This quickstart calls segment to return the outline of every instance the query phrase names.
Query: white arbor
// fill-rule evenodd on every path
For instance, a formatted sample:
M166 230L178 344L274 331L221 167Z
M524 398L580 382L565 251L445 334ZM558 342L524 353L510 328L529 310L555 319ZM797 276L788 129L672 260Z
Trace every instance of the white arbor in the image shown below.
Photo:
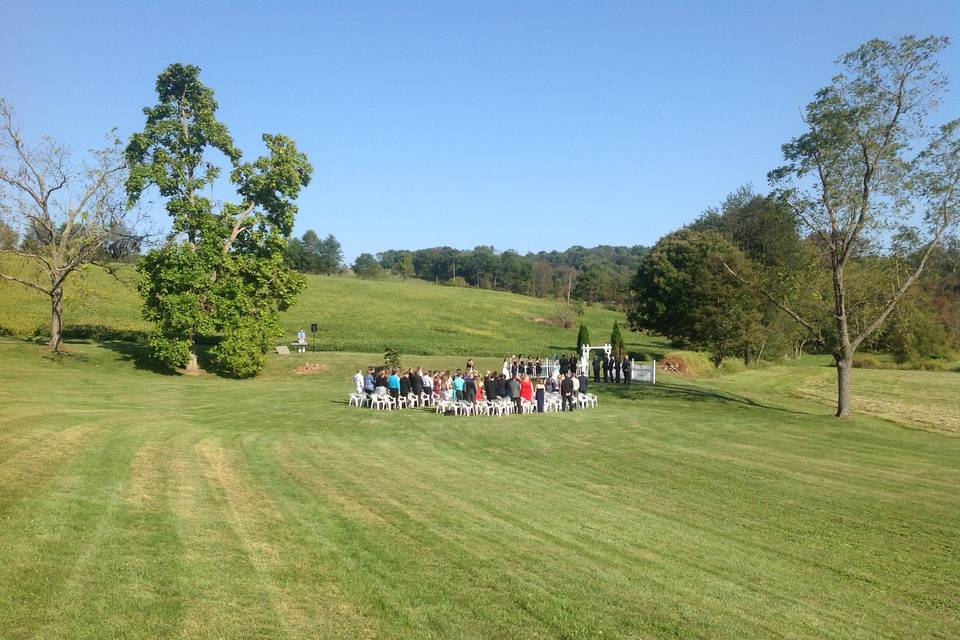
M632 361L631 368L631 381L655 384L656 380L656 360L653 360L649 363L638 364ZM578 366L578 375L589 375L589 357L591 350L598 349L603 350L604 354L609 358L612 352L612 347L609 343L599 346L592 346L588 344L581 345L581 357Z
M578 368L578 374L589 375L589 361L590 351L596 349L602 349L607 357L609 357L612 351L612 346L608 343L601 346L592 346L588 344L581 345L581 357Z

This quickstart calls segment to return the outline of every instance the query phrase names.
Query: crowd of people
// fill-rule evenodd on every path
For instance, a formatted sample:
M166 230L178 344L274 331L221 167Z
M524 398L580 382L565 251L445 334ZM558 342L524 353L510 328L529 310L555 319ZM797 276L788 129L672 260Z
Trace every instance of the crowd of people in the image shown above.
M558 366L548 373L541 360L514 358L505 360L501 372L477 370L471 358L464 369L450 370L399 369L368 367L366 374L358 369L354 376L355 394L369 397L383 393L396 400L403 398L425 398L425 404L432 404L438 400L469 402L503 399L513 403L516 413L520 413L523 402L534 403L537 412L544 412L547 395L560 393L561 410L574 411L579 394L586 393L588 378L583 375L576 375L576 360L571 358L564 368Z

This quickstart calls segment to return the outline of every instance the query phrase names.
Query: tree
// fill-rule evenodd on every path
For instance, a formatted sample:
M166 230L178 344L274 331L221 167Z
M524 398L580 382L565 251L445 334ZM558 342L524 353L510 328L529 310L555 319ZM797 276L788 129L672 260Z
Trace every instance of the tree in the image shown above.
M612 353L618 358L622 358L626 351L626 350L619 324L616 320L613 326L610 342L612 349Z
M572 297L592 303L596 302L603 297L603 276L600 265L590 264L585 266L584 270L577 275L572 291Z
M299 272L304 273L312 271L312 256L308 253L304 243L301 239L295 238L291 238L288 242L284 252L285 263L292 269Z
M103 265L99 261L115 230L124 224L127 214L118 195L125 168L118 139L103 150L94 152L89 163L75 164L67 150L48 137L32 147L26 143L7 103L0 99L0 214L28 233L30 241L17 248L14 238L7 233L0 250L20 257L26 263L24 270L17 267L25 263L15 262L0 277L32 289L49 298L51 311L49 348L56 353L62 352L62 342L64 285L70 276L89 264ZM4 223L4 228L12 231L13 227Z
M282 135L262 135L268 153L252 162L243 162L226 126L215 118L218 106L212 89L200 82L198 66L173 64L159 74L156 84L158 104L144 109L146 120L144 130L132 136L125 151L130 170L126 186L129 204L135 204L149 187L156 187L166 203L172 229L164 245L147 253L138 265L144 316L155 324L149 340L153 356L168 366L197 370L196 343L201 336L220 337L211 351L213 361L222 371L235 376L252 376L261 369L272 338L282 334L277 314L292 304L305 281L285 264L284 254L297 210L294 200L310 179L312 168L293 140ZM235 187L239 202L225 202L218 207L201 193L220 176L220 169L211 160L218 151L230 164L229 180Z
M308 229L301 237L299 241L302 246L305 255L303 272L319 273L317 261L317 255L321 240L317 233L312 229Z
M591 343L590 342L589 332L587 326L583 323L581 323L579 328L577 340L577 353L580 353L583 345Z
M755 295L743 284L724 270L724 263L746 273L751 272L744 254L714 231L699 232L689 229L683 229L660 240L641 262L634 283L634 303L627 317L635 328L653 330L672 339L679 344L708 349L715 366L719 366L725 356L739 353L752 340L759 324L760 316Z
M357 257L352 266L353 271L359 278L370 279L381 277L383 269L380 264L372 254L366 253L362 253Z
M343 256L340 243L333 234L329 234L326 238L316 244L314 251L314 256L317 274L331 275L337 273L343 260Z
M816 240L831 274L832 327L802 314L772 296L768 296L832 351L838 374L837 417L851 415L851 370L855 353L864 340L877 331L922 272L932 252L957 223L960 188L960 119L934 129L928 121L947 83L935 58L948 43L947 38L906 36L894 43L875 38L837 60L844 69L805 109L806 132L782 146L786 164L768 174L778 196ZM848 277L851 264L871 247L876 252L893 230L901 237L912 237L914 261L907 272L876 289L886 295L883 303L858 327L850 327L851 287L856 281Z
M751 187L743 186L726 197L719 209L711 208L687 228L698 231L715 231L741 250L753 264L762 265L763 269L755 270L760 288L781 300L788 301L792 308L808 313L812 306L811 294L819 296L820 262L800 236L796 219L791 210L778 199L754 194ZM766 353L773 354L788 352L796 353L808 337L805 329L798 325L777 306L769 303L767 299L757 296L763 316L752 335L753 339L743 346L743 356L746 364Z
M403 252L396 260L393 264L391 269L394 274L400 277L405 281L408 277L412 277L414 273L414 267L412 255L408 252Z

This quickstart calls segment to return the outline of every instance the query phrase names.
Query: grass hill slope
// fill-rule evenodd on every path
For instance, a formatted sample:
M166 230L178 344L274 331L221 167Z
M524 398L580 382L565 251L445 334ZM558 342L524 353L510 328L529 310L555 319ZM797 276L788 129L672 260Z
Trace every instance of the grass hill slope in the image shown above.
M561 350L572 351L576 344L577 325L567 329L548 324L556 309L555 301L475 288L452 288L412 279L405 282L398 279L368 281L346 276L307 276L308 285L296 305L281 316L290 340L300 326L307 330L313 321L319 324L318 349L381 353L388 345L396 346L402 353L501 356L517 353L547 356ZM93 268L69 283L66 293L65 320L66 336L131 337L150 328L140 315L140 298L134 287L136 273L130 267L120 270L119 279ZM48 303L42 296L19 285L0 281L0 333L19 335L44 335L49 325ZM596 344L608 341L614 321L624 322L622 314L595 308L587 308L583 317ZM627 348L643 354L660 352L667 347L663 340L626 333Z

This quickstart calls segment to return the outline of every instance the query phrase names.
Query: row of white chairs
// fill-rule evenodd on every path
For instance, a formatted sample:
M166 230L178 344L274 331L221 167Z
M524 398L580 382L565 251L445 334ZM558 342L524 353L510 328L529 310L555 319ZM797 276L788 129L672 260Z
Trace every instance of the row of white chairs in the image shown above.
M502 415L516 413L516 407L512 400L505 398L472 402L461 400L438 399L432 394L411 394L395 398L389 395L383 387L378 387L376 392L369 395L365 393L353 393L349 395L348 405L363 408L367 407L377 410L396 410L423 407L435 407L435 413L455 415ZM581 393L573 400L577 408L589 408L596 407L598 403L597 395L590 393ZM561 411L563 406L560 392L546 394L544 412ZM536 413L536 402L521 400L521 413Z
M409 408L426 407L432 406L434 402L433 395L424 393L417 395L413 393L395 398L389 395L384 387L378 387L373 394L359 393L354 392L349 395L348 402L349 406L366 407L378 410L396 410Z
M482 415L487 416L494 415L498 416L514 414L517 410L513 401L505 398L498 398L494 400L484 400L473 402L458 400L440 400L435 403L435 413L450 415ZM562 410L562 399L560 393L551 393L546 395L544 405L544 412L554 412ZM578 408L595 408L598 403L597 395L590 393L578 395L573 401ZM538 410L535 402L522 400L520 410L523 414L534 413Z

